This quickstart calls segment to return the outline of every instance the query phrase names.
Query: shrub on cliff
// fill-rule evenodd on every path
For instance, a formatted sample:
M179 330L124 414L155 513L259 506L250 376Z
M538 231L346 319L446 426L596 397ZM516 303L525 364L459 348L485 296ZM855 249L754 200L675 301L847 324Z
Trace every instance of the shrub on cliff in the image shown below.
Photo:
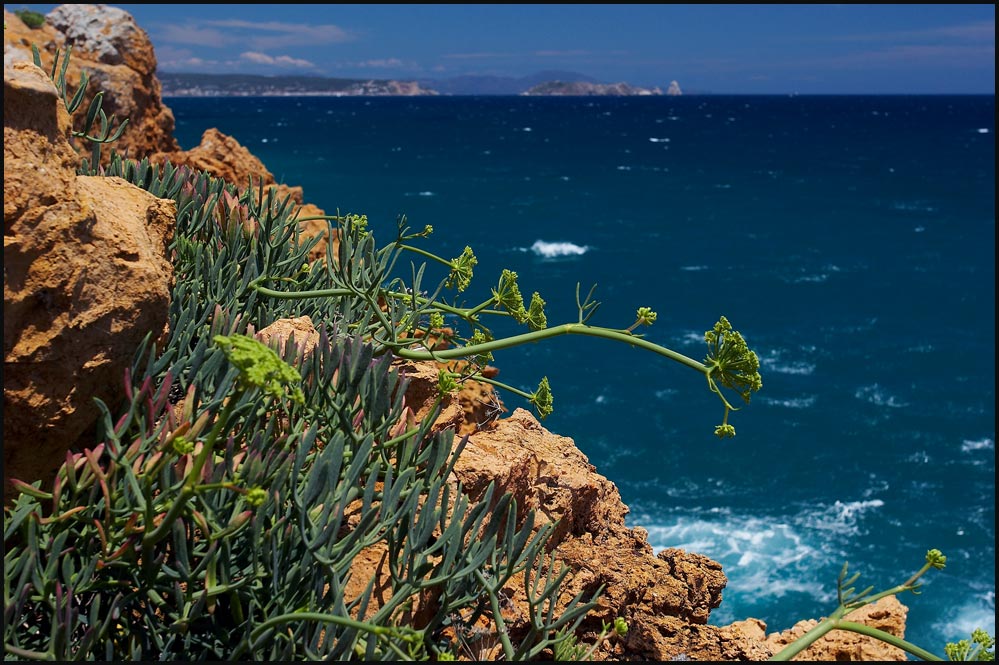
M14 14L20 18L23 23L32 29L39 29L44 25L46 20L43 14L23 8L14 11Z

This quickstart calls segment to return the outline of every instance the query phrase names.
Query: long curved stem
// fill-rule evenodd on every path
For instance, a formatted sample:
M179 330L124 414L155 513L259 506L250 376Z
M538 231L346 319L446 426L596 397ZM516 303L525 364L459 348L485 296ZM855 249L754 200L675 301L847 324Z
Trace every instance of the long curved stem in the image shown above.
M597 337L620 342L650 351L707 374L712 369L700 362L667 348L637 337L614 330L575 323L570 323L478 344L432 352L401 348L395 350L396 355L410 360L451 360L496 351L563 335L581 335Z

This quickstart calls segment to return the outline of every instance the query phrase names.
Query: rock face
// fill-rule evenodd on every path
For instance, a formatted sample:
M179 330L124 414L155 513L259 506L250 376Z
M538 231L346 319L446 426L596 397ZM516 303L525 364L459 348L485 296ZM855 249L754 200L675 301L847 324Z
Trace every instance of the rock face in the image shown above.
M105 5L60 5L46 16L46 25L36 31L29 28L15 15L5 10L4 53L5 65L17 61L31 61L31 44L36 45L41 53L43 68L51 67L56 49L62 54L67 47L72 47L67 79L73 91L79 83L82 70L90 77L88 100L99 90L104 90L103 110L109 115L130 119L125 131L115 146L119 152L128 151L129 156L140 158L152 152L177 150L178 146L172 135L174 124L173 113L162 103L161 86L155 74L156 61L151 43L145 31L138 27L130 14L118 8ZM82 128L86 106L74 118L78 129Z
M48 477L64 458L65 451L99 415L93 397L112 403L121 396L123 374L141 340L149 333L159 337L167 321L173 267L167 253L175 223L175 202L160 200L118 178L76 176L79 157L69 142L70 118L48 75L30 63L16 63L4 69L4 476L32 480ZM10 487L5 481L5 501Z
M683 94L678 83L676 80L672 80L665 94L668 96L679 96Z

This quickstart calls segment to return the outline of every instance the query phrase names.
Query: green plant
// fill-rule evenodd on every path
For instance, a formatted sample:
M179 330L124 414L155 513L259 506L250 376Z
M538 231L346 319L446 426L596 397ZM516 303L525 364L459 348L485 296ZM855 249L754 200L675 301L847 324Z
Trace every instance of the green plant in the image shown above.
M837 582L838 606L832 613L803 635L769 659L777 662L790 660L823 636L834 630L844 630L872 637L903 650L923 660L938 661L944 659L903 639L870 626L844 619L847 614L866 605L876 602L882 598L905 592L920 593L921 579L930 569L944 569L947 559L939 550L931 549L926 554L924 566L903 583L878 593L872 593L875 587L869 587L857 593L853 585L859 577L858 573L847 578L849 564L844 564ZM973 638L974 647L966 641L946 645L945 650L950 660L990 660L988 651L994 644L994 640L982 631L975 631Z
M628 630L627 622L622 617L618 617L611 623L604 622L601 631L592 645L588 648L579 643L574 633L565 630L559 631L554 647L554 661L592 661L597 648L606 640L613 635L621 637L627 634Z
M14 11L14 14L20 18L23 23L32 29L39 29L44 25L46 20L43 14L23 8Z
M104 91L100 91L90 100L82 130L72 129L72 137L83 139L91 144L91 160L84 159L80 171L90 175L100 164L101 146L118 140L126 129L128 118L119 122L113 114L109 120L102 107ZM71 46L67 46L60 68L60 53L58 48L54 55L50 75L71 117L81 107L89 82L89 78L86 72L81 70L81 80L74 94L70 97L66 75L71 53ZM32 44L33 63L44 70L37 46ZM100 129L92 134L98 119L100 124Z
M961 640L955 643L950 643L945 646L945 653L950 661L995 661L994 649L995 639L983 630L977 629L972 632L971 640Z
M727 420L734 409L721 388L733 389L748 405L752 393L762 388L758 358L724 316L704 335L709 350L703 363L650 341L633 332L640 325L651 325L657 314L647 307L638 308L635 321L629 328L617 329L588 324L600 304L592 299L594 289L581 301L578 284L575 292L579 320L549 327L544 310L545 301L536 291L526 307L515 272L503 270L489 298L469 307L456 300L470 285L477 260L469 246L456 258L448 260L408 243L431 234L430 226L414 234L406 225L405 217L399 218L395 240L379 249L365 219L361 225L355 215L317 217L337 224L331 231L340 239L338 254L328 253L323 269L332 288L310 289L300 282L262 273L249 286L268 298L296 300L313 299L335 300L348 313L348 329L374 344L377 354L388 353L405 359L446 361L460 359L471 360L470 371L456 376L457 381L471 378L501 387L530 401L543 419L552 412L553 399L547 377L542 378L536 391L528 392L481 375L481 365L494 352L563 335L585 335L628 344L667 358L704 374L708 387L724 404L724 416L714 433L721 438L735 436L735 429ZM427 294L422 290L426 264L412 265L410 282L391 275L402 253L410 252L448 267L448 273ZM424 349L422 340L447 317L469 328L465 338L453 338L451 349ZM527 327L529 332L496 339L484 322L486 316L510 318ZM291 290L278 290L264 285L279 282L291 283ZM445 288L458 292L451 302L444 295Z

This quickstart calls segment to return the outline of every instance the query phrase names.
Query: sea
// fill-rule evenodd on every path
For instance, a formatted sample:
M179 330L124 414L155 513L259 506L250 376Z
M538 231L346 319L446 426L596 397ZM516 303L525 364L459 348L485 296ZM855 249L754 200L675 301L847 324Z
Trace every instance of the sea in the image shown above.
M738 435L722 441L713 435L723 409L700 373L669 360L604 338L560 337L495 353L500 380L530 392L547 375L554 395L554 413L543 422L546 429L572 438L600 473L615 483L629 509L628 525L646 529L655 551L677 546L721 562L729 581L711 625L758 617L773 632L830 613L837 605L837 579L844 566L877 592L902 583L923 564L928 549L942 550L947 568L926 574L920 595L906 593L907 639L935 653L979 627L995 635L995 96L686 96L673 97L348 97L168 98L181 147L194 148L206 128L216 127L249 148L281 182L303 186L305 199L331 213L366 214L376 238L390 239L402 214L414 229L435 228L422 247L450 259L470 245L478 259L467 304L486 300L504 267L517 272L522 293L540 292L551 324L577 321L576 286L602 303L589 322L615 329L632 325L638 307L651 307L659 315L644 337L702 361L705 333L724 314L760 358L763 389L729 419ZM517 395L505 394L506 408L531 407ZM442 266L430 265L426 275L444 278ZM521 332L500 322L497 334Z

